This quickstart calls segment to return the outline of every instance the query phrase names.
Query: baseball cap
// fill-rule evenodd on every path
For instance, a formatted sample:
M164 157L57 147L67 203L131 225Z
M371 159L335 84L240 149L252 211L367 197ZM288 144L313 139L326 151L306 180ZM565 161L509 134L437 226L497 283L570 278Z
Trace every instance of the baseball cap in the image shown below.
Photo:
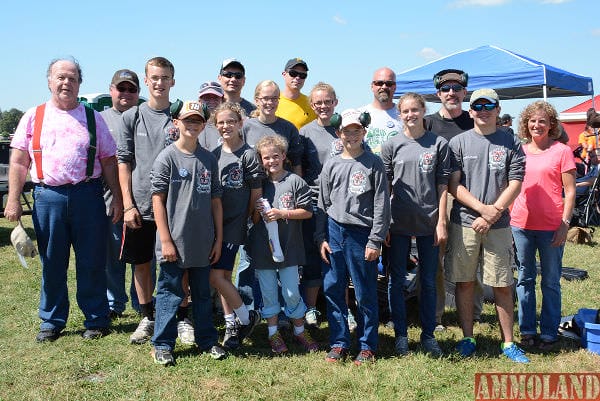
M115 72L112 79L111 84L116 86L120 83L124 82L128 82L134 85L139 89L139 81L138 77L136 73L130 70L126 69L122 69Z
M221 97L225 96L224 95L223 89L219 83L212 81L208 81L203 83L200 87L199 93L199 97L200 97L207 94L212 94Z
M245 75L245 69L242 63L236 59L234 58L228 58L223 61L221 65L220 72L221 72L226 68L230 66L240 68Z
M361 111L360 111L356 109L345 109L341 114L341 122L339 130L340 129L341 130L346 127L353 124L357 124L361 126L362 128L362 124L360 120Z
M445 82L450 81L455 81L459 83L464 87L466 87L468 82L468 75L464 71L455 69L447 69L438 72L434 75L433 79L436 89L439 89Z
M197 115L201 117L206 122L204 115L202 111L202 104L197 101L185 101L177 117L176 118L180 120L184 119L192 115Z
M470 105L473 105L477 100L481 99L485 99L489 101L494 103L498 103L499 101L499 97L497 93L492 89L486 88L482 88L484 89L479 89L473 92L470 98Z
M300 58L293 58L289 60L288 60L285 66L285 71L288 71L293 68L299 65L303 66L307 71L309 70L306 62Z
M502 115L501 119L500 119L503 124L508 122L514 118L512 116L508 114L503 114L505 115Z

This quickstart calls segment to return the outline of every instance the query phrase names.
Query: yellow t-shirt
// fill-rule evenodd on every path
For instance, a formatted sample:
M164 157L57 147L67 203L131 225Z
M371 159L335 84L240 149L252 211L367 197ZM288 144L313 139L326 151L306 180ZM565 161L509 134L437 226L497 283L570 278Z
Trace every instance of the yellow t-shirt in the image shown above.
M596 139L594 135L595 134L589 134L585 131L579 135L578 144L580 144L584 147L581 153L581 157L584 159L586 158L588 153L588 149L590 150L595 149L596 145Z
M279 117L287 120L294 124L298 130L303 126L316 119L316 115L311 107L307 95L301 94L295 101L281 95L278 107L275 114Z

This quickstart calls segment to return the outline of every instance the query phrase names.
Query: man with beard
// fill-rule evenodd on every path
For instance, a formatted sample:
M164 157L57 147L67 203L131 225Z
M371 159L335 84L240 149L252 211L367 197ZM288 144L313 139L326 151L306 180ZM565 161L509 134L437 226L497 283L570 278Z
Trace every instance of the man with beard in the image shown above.
M396 88L396 76L393 70L387 67L383 67L375 71L371 84L371 89L373 93L373 102L361 108L360 110L369 112L371 116L371 122L367 129L365 140L374 153L380 155L381 146L385 141L401 132L402 128L402 124L398 117L398 110L392 98Z

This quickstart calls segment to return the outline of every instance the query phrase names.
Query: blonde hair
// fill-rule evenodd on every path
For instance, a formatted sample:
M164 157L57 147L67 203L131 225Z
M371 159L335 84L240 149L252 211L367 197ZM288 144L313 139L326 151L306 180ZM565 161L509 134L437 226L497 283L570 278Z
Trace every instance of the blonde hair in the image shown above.
M422 108L426 110L426 103L425 98L421 95L417 93L412 92L408 92L401 96L398 101L397 107L398 111L400 111L402 103L406 100L412 99L413 100L417 101Z
M221 112L225 111L229 111L233 113L237 116L238 121L243 121L245 117L245 112L241 106L237 103L231 102L225 102L218 105L211 115L210 120L211 124L216 124L216 115Z
M518 135L530 143L532 136L529 132L528 123L531 117L535 112L542 111L547 115L550 125L548 136L552 139L557 140L561 137L561 131L558 120L558 114L555 108L549 103L545 101L539 100L530 104L521 112L519 122Z
M328 84L324 82L318 82L311 90L308 97L309 97L310 102L312 102L312 98L315 92L320 91L324 91L328 93L333 96L334 100L337 99L336 93L332 85Z
M263 88L269 87L273 87L275 88L277 92L277 96L281 95L280 94L280 89L276 82L272 80L264 80L260 82L256 86L255 90L254 95L255 102L257 98L258 99ZM250 117L257 117L260 115L261 111L260 112L260 107L257 107L256 109L251 112Z
M259 156L262 156L262 151L269 147L274 147L282 153L287 153L288 147L288 142L283 136L276 134L264 136L258 140L254 147Z

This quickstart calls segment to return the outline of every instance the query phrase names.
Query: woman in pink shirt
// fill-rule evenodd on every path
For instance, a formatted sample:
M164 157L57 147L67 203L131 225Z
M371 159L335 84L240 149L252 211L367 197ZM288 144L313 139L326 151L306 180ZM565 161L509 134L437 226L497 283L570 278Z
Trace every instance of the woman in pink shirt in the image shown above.
M575 166L573 156L569 147L557 141L560 136L560 129L556 111L548 102L536 101L527 106L521 114L519 125L519 136L525 140L524 151L526 155L526 171L520 195L516 198L511 214L511 224L519 266L518 272L517 293L519 301L518 312L522 346L530 348L537 345L543 351L551 349L556 342L561 315L561 295L560 282L563 250L575 200ZM537 333L535 281L537 275L536 260L536 251L540 253L542 305L540 317L540 334L538 340Z

